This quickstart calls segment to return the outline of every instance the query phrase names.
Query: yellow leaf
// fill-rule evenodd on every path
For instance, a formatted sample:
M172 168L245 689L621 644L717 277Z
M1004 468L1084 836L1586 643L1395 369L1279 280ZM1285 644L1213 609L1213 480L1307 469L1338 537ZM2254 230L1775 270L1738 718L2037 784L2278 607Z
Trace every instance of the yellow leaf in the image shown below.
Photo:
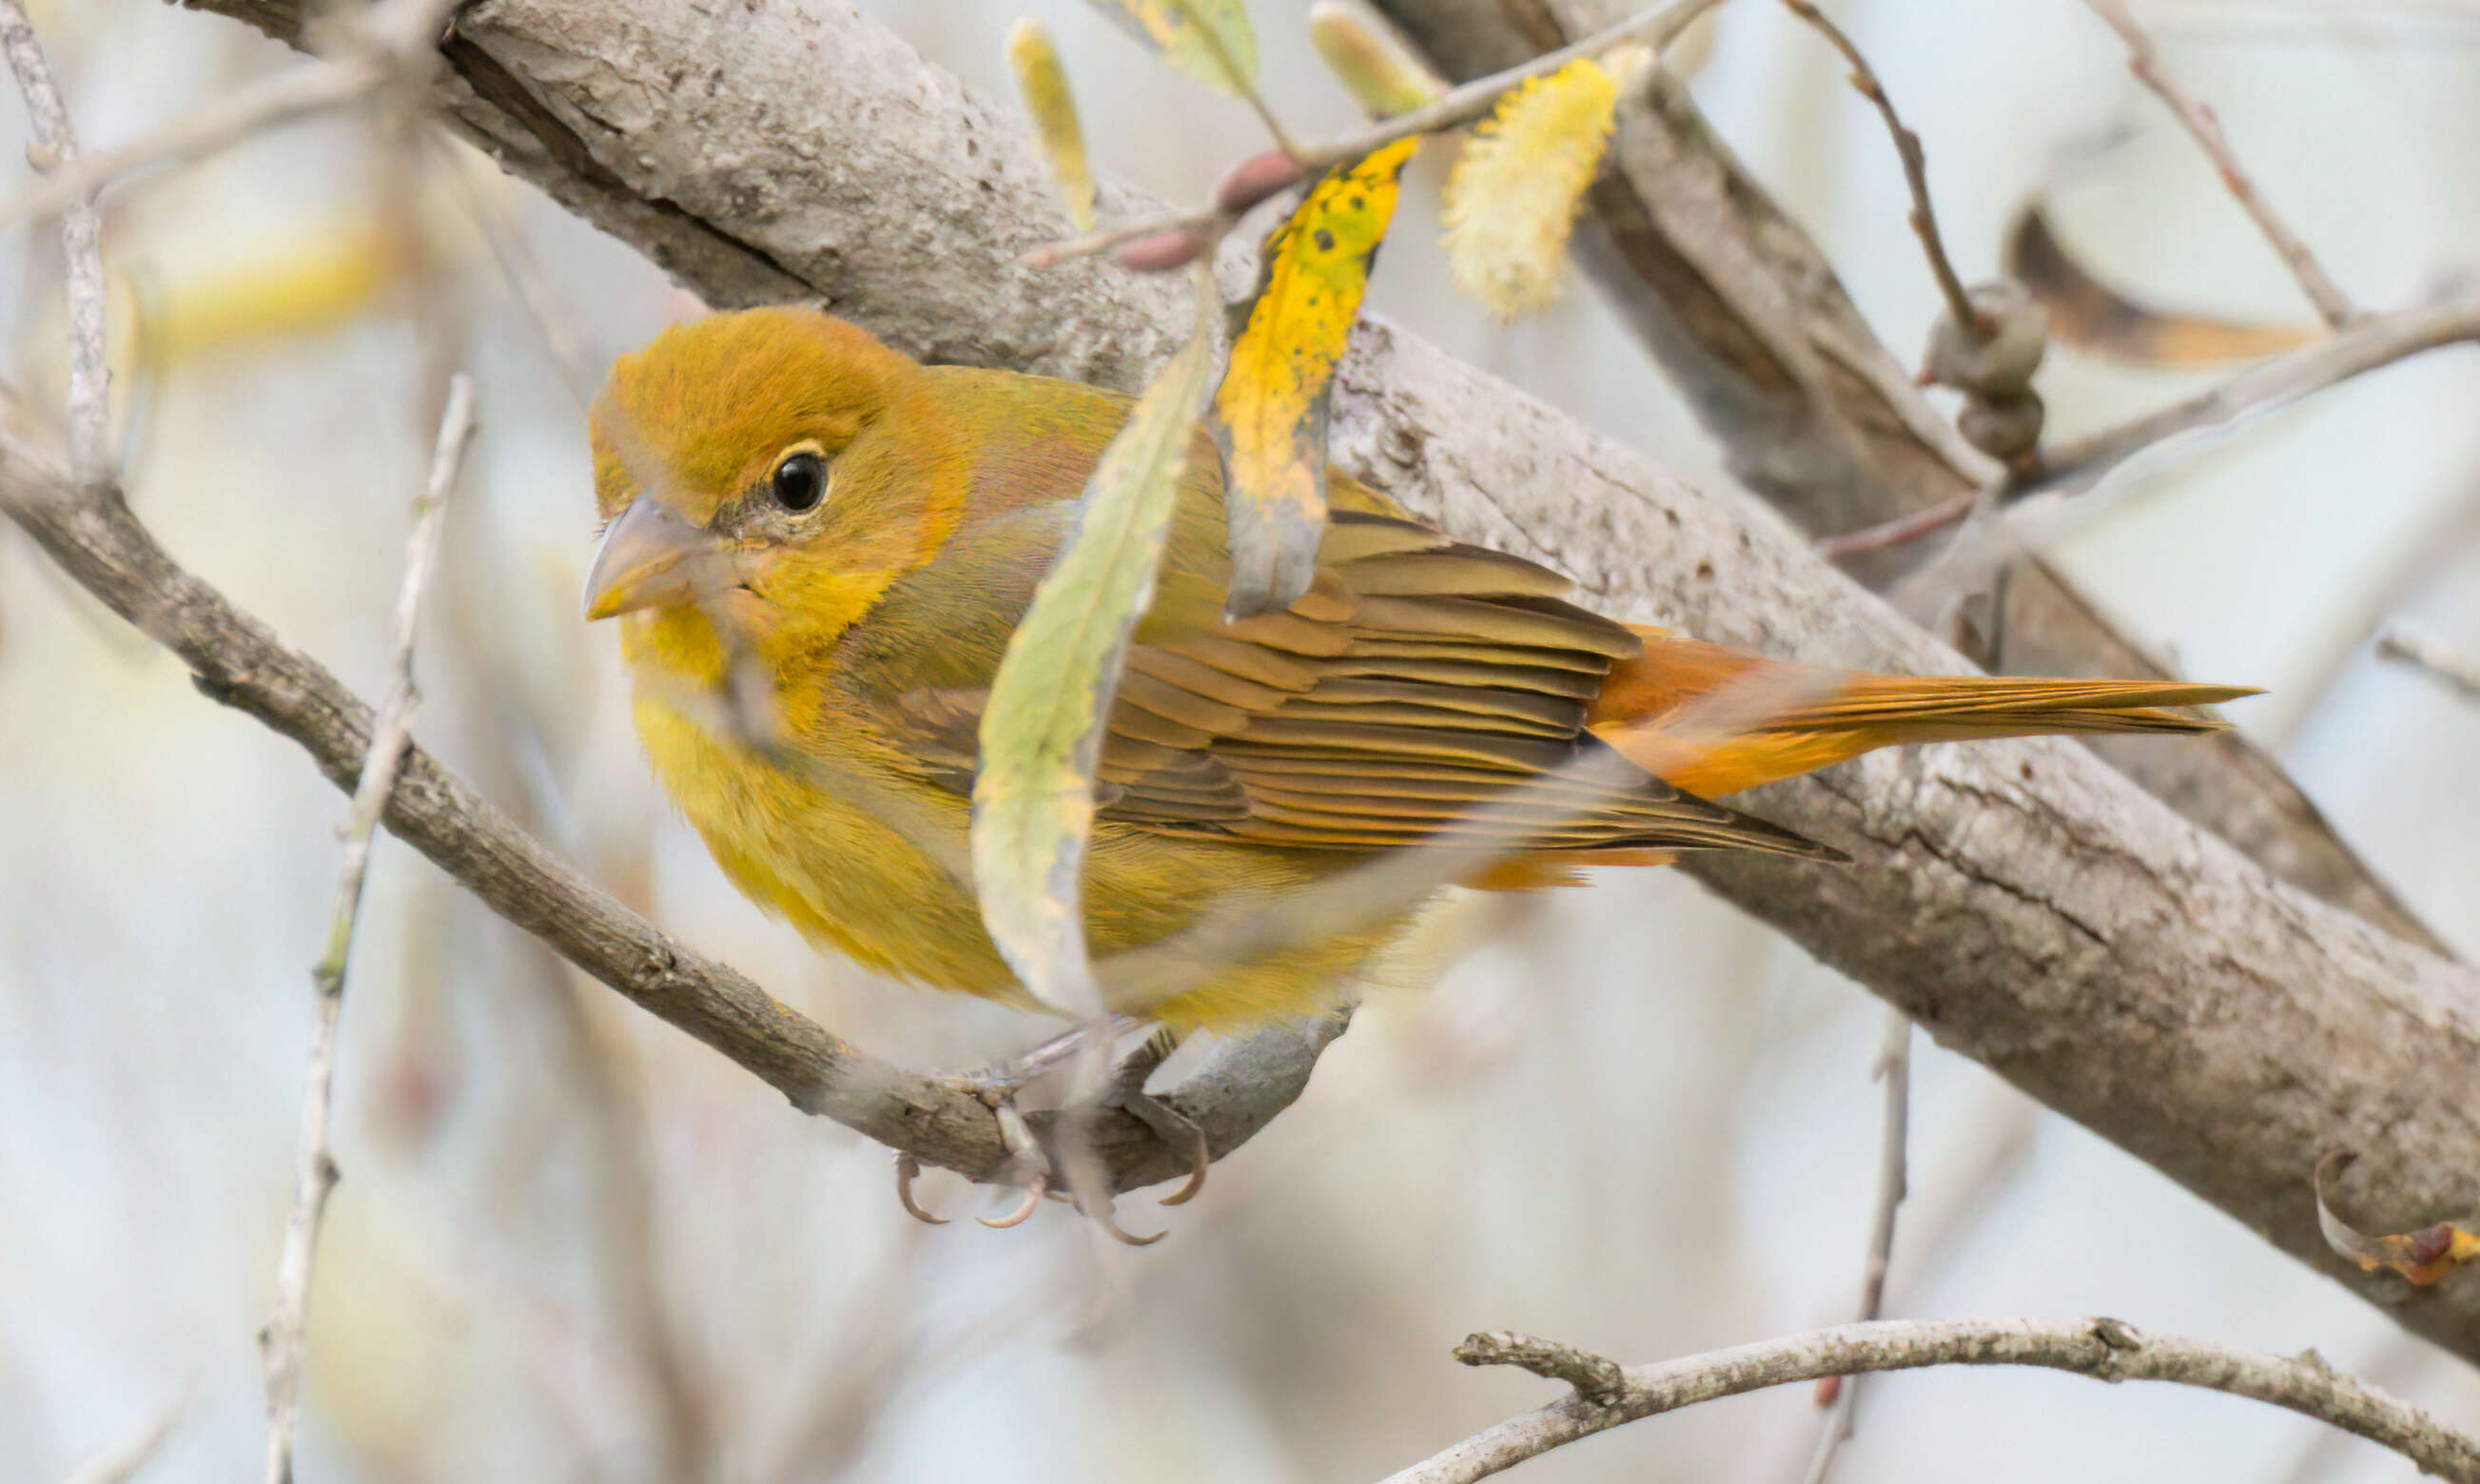
M1256 43L1244 0L1093 0L1094 4L1175 67L1194 79L1235 96L1248 94L1256 83L1258 65Z
M1563 287L1564 251L1583 196L1600 167L1614 123L1622 74L1643 64L1640 59L1612 54L1612 68L1587 57L1510 92L1476 129L1449 178L1444 204L1451 273L1459 288L1507 320L1539 309L1556 300Z
M1356 0L1318 0L1310 9L1308 20L1311 40L1325 62L1371 117L1385 118L1430 103L1447 91L1447 85L1423 61L1385 19Z
M1045 1004L1089 1020L1102 1013L1082 931L1080 874L1093 817L1095 764L1129 634L1149 602L1212 363L1215 338L1202 324L1185 348L1155 377L1088 480L1074 526L1007 644L979 729L979 763L972 793L971 859L984 923L995 943L1028 990Z
M1028 17L1018 20L1010 31L1007 50L1018 90L1036 127L1038 144L1059 189L1066 213L1079 231L1093 229L1096 186L1072 92L1047 31L1038 20Z
M1330 380L1356 317L1374 257L1397 205L1402 169L1418 143L1415 138L1397 142L1327 172L1264 245L1261 280L1235 334L1229 364L1206 420L1224 458L1231 550L1228 612L1235 618L1286 607L1308 589L1327 511L1326 420Z

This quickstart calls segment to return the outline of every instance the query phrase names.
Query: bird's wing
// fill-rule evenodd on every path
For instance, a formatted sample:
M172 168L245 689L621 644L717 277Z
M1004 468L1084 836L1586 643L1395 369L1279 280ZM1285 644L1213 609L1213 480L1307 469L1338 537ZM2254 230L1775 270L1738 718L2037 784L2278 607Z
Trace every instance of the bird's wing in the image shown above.
M1314 587L1287 612L1223 622L1226 573L1220 499L1184 499L1154 598L1132 641L1098 765L1100 817L1166 833L1306 849L1371 851L1485 827L1493 843L1513 832L1530 849L1590 851L1738 847L1839 859L1839 853L1763 820L1680 792L1613 754L1586 726L1588 710L1614 663L1639 651L1632 631L1565 602L1566 581L1524 560L1458 542L1408 519L1343 508L1332 512ZM969 793L981 706L999 655L1052 545L1027 557L1022 532L995 529L1045 517L1022 511L959 534L938 561L905 578L863 628L939 636L894 663L845 664L849 694L941 786ZM971 617L933 627L904 618L911 608Z

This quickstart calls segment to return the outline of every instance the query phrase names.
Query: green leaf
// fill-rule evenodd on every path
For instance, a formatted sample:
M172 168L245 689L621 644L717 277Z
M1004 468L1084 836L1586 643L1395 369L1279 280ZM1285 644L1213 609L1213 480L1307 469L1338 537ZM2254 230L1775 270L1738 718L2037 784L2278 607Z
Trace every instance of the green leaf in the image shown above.
M971 861L985 926L1025 987L1045 1004L1089 1020L1103 1013L1082 932L1081 872L1094 812L1094 777L1100 741L1129 635L1150 600L1213 362L1213 336L1204 325L1149 385L1126 425L1108 446L1085 487L1076 523L1006 647L979 730L980 761L972 794Z
M1092 0L1097 7L1175 68L1201 83L1236 96L1245 96L1254 88L1258 73L1257 46L1244 0Z

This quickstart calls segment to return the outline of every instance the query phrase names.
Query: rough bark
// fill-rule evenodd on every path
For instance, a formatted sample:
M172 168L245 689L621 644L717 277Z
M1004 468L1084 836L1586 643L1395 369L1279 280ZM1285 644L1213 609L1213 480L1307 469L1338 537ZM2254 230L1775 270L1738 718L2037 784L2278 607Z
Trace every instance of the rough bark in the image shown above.
M2448 1347L2480 1358L2480 1290L2449 1284L2418 1294L2344 1269L2318 1239L2308 1180L2320 1153L2338 1147L2364 1151L2353 1194L2387 1218L2466 1208L2480 1151L2480 1114L2466 1094L2480 1041L2480 977L2273 878L2078 747L2039 742L1888 754L1756 796L1756 806L1861 857L1849 871L1718 857L1696 863L1698 876L1916 1017L1935 1035L2155 1164L2296 1256L2352 1286ZM450 108L516 169L727 303L767 297L794 282L910 350L1127 383L1184 330L1177 288L1082 266L1037 276L1017 256L1058 228L1019 125L858 14L790 4L702 8L680 0L483 0L459 16ZM1804 659L1881 668L1945 670L1961 662L1818 558L1772 509L1744 497L1689 490L1627 451L1381 322L1358 334L1335 403L1335 456L1454 530L1565 567L1609 610ZM215 0L215 9L269 20L258 0Z

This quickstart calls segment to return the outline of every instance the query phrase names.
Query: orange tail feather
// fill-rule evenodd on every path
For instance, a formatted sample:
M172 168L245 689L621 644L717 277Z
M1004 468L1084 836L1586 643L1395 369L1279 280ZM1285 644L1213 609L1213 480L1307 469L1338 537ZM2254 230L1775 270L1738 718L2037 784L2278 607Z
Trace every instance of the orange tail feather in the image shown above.
M1882 676L1796 665L1638 626L1645 646L1639 656L1616 663L1589 713L1588 723L1600 738L1644 769L1700 797L1717 797L1838 763L1888 744L2079 732L2206 733L2225 729L2221 720L2169 708L2203 706L2259 693L2255 689L2151 680L2027 679L2004 676Z

